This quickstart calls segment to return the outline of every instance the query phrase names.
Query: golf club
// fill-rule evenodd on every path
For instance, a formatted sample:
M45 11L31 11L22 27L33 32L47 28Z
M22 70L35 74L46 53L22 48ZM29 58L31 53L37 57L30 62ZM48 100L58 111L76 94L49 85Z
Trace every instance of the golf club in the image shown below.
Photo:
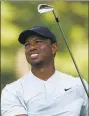
M89 99L89 94L86 87L84 82L83 81L82 77L80 73L75 60L73 56L71 51L67 42L67 40L62 29L58 18L52 6L45 4L39 4L38 7L38 11L39 13L43 13L47 12L52 11L56 21L61 32L65 43L70 55L72 59L74 64L79 76L83 86L88 97Z

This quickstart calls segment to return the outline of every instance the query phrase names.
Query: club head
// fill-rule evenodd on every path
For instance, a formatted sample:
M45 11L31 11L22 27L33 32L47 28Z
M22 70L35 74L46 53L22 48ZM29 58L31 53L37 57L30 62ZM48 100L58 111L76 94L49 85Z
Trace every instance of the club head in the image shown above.
M38 5L38 11L39 13L43 13L48 12L53 10L53 7L49 5L45 4L42 4Z

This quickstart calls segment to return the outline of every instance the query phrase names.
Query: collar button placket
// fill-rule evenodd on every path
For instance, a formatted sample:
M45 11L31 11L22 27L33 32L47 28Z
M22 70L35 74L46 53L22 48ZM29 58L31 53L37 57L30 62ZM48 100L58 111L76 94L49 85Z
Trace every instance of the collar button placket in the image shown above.
M47 93L46 82L44 82L44 93L45 101L47 104Z

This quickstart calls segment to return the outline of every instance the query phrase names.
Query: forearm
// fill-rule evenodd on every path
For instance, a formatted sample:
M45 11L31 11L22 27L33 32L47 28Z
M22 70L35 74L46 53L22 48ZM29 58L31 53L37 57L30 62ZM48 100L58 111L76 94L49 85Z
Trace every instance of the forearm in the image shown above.
M28 116L25 114L21 114L19 115L15 115L18 116Z

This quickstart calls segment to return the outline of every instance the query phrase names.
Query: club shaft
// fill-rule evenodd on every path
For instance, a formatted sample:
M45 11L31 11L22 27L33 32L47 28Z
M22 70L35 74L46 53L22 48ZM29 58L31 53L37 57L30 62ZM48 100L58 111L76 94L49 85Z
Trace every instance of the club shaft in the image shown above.
M59 20L54 11L53 9L52 13L53 12L55 19L61 32L65 43L66 45L70 55L72 59L74 64L79 76L83 86L88 97L89 99L89 94L86 87L84 82L83 81L82 77L79 71L78 67L74 58L71 51L67 42L67 40L61 27Z

